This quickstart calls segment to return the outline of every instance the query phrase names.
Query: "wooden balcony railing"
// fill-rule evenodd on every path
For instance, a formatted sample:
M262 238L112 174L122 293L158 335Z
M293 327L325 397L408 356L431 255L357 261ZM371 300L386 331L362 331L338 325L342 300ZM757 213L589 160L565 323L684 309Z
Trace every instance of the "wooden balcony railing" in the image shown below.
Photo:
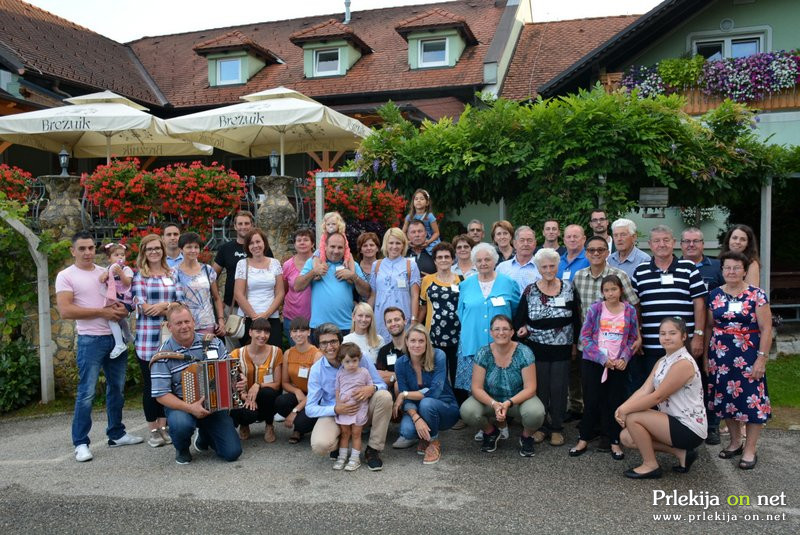
M779 110L800 109L800 92L796 87L769 96L764 99L750 102L749 106L756 109L774 111ZM705 95L700 89L690 89L682 92L687 101L684 108L684 112L694 115L702 114L719 106L723 99L719 97ZM599 80L607 91L614 91L621 87L622 72L601 74Z

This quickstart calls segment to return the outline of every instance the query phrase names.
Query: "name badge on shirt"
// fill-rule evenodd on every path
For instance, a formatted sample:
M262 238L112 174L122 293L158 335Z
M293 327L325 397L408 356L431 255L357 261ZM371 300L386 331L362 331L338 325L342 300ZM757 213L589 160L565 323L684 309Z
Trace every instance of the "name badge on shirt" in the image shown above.
M301 378L308 378L309 374L309 368L307 367L300 367L298 373L298 377Z
M571 271L564 271L562 275L562 280L569 281L571 278Z
M393 353L389 353L386 357L386 360L387 366L394 366L397 360L397 355Z
M174 283L171 277L166 276L161 278L162 282L165 286L172 286L175 284Z
M728 303L728 311L734 313L741 313L743 309L743 303L738 301L732 301Z
M608 349L604 347L600 347L602 348L599 348L600 352L605 356L608 356Z
M397 280L397 287L400 288L406 288L407 286L405 277L398 277Z
M661 274L661 284L664 285L673 285L674 283L674 278L673 274L667 273L663 273L665 274Z
M218 353L216 349L211 348L207 350L206 355L207 359L210 360L215 360L219 358L219 357Z
M336 265L335 271L337 272L341 270L345 269L344 265L338 265L337 267Z
M564 297L555 297L553 300L555 308L556 307L564 307L566 306L566 302Z
M491 298L491 302L493 306L498 307L505 306L506 302L502 296L497 296L499 297L493 297Z
M266 374L268 375L264 375L263 380L264 383L271 383L274 381L273 374Z
M459 293L459 286L458 284L454 284L450 286L450 290L454 292L455 293Z

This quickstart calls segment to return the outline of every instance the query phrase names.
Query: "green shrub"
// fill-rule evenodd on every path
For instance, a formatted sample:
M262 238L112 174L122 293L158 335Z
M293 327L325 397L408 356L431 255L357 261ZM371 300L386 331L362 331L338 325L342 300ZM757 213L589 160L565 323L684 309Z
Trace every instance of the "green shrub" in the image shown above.
M703 67L705 60L704 56L697 55L691 58L676 58L664 59L658 63L658 72L665 84L674 89L678 90L696 87L698 83L698 80L703 71Z
M36 350L25 339L19 339L0 345L0 413L7 412L25 405L33 399L39 391L39 362Z

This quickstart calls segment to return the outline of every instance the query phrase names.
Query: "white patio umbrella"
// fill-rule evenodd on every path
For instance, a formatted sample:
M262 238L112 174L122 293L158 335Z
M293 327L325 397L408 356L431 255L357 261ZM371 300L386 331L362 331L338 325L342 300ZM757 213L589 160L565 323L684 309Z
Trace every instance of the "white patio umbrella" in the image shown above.
M0 139L56 153L65 148L75 157L106 157L107 164L112 156L173 156L211 154L214 148L171 137L167 134L164 120L146 113L146 108L126 98L108 91L66 99L72 105L0 117Z
M279 87L241 97L245 102L174 118L166 120L168 132L173 136L210 145L234 153L249 157L267 156L275 149L281 156L281 174L284 175L284 155L314 151L337 151L355 149L360 141L371 133L370 129L358 121L340 113L296 91L283 87Z

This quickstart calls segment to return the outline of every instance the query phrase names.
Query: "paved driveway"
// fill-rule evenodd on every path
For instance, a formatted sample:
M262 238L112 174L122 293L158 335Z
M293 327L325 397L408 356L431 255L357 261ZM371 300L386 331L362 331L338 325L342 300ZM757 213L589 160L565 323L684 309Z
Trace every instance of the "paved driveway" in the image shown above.
M567 457L567 447L540 446L530 460L517 455L516 428L512 427L512 440L502 441L495 454L481 454L469 430L443 432L443 459L435 466L424 466L413 450L385 451L383 472L371 473L364 466L354 473L333 472L330 461L311 454L307 440L293 447L286 442L289 432L278 423L278 443L267 445L260 439L262 427L257 423L239 461L227 464L208 454L198 454L189 466L176 466L172 446L153 449L145 444L114 449L104 445L104 413L94 413L93 462L75 463L69 441L70 414L0 422L0 531L4 533L226 533L230 532L311 533L618 533L800 533L800 433L767 430L762 438L757 469L747 473L716 457L719 447L701 447L700 457L689 475L673 474L669 468L673 461L664 456L665 478L653 481L629 481L621 475L624 469L637 463L638 456L629 452L626 461L614 462L609 455L591 452L577 459ZM147 430L140 411L126 411L125 419L129 431L143 436ZM696 505L678 506L665 505L674 490L678 499L693 492ZM750 496L751 506L728 506L729 495ZM772 499L777 506L757 506L758 494ZM578 432L571 424L566 431L570 445ZM654 518L664 514L683 516L680 520ZM664 497L654 506L654 493ZM390 429L390 442L397 432Z

